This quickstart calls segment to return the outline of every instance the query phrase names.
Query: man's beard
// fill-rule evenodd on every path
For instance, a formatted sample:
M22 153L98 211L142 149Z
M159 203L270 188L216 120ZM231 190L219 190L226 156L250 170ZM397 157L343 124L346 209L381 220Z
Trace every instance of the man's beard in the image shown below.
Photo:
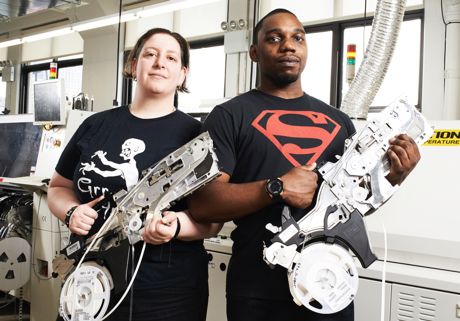
M291 84L297 81L300 75L300 73L294 74L288 74L276 73L274 77L267 75L272 81L276 86L281 88Z

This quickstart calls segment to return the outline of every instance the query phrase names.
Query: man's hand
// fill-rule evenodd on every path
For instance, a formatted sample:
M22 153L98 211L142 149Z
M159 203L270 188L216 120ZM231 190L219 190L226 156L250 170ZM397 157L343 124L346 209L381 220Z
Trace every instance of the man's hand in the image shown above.
M173 212L163 212L163 218L160 219L156 217L150 219L147 226L144 230L142 234L144 241L156 245L166 243L170 241L174 236L177 229L177 213Z
M70 218L69 225L69 230L73 233L80 235L87 235L98 216L97 212L91 208L104 198L102 196L88 203L79 205L72 214Z
M316 163L293 168L287 173L281 177L284 188L282 195L283 201L292 206L303 209L308 207L312 202L317 186L317 181L318 177L316 173L312 172L316 167Z
M390 173L386 177L387 179L393 186L397 184L400 185L415 167L419 161L421 157L418 146L417 145L412 138L405 134L401 134L389 140L391 145L388 150L388 155L390 160L391 166Z

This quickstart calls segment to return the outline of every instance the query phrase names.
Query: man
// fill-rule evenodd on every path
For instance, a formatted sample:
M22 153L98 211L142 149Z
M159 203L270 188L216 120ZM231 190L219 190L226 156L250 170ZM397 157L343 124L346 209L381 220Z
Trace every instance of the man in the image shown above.
M336 161L335 155L343 153L345 139L356 131L348 116L336 109L302 92L300 75L304 69L307 57L307 48L303 26L293 13L283 9L276 9L266 16L255 26L253 44L250 49L250 58L259 64L261 83L258 88L235 98L215 108L208 117L202 129L210 131L223 173L221 177L193 194L189 201L190 213L196 221L219 222L233 220L237 227L232 234L234 245L227 276L227 315L229 321L286 320L296 317L300 320L353 320L353 304L336 314L320 315L294 303L289 290L286 270L278 265L272 270L263 260L263 243L274 236L265 227L268 222L276 226L281 226L281 210L286 203L291 206L291 214L297 221L311 210L316 202L317 176L312 170L323 161ZM417 146L408 136L402 135L393 140L389 151L391 169L387 179L393 184L400 184L415 166L420 158Z

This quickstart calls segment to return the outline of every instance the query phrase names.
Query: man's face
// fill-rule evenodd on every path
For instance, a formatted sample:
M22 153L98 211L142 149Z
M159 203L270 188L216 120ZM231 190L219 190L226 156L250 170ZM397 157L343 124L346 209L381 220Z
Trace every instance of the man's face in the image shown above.
M279 13L268 17L264 21L262 27L258 34L258 44L251 46L250 55L252 60L259 63L259 67L261 72L261 76L267 78L277 87L284 87L295 82L300 81L300 76L305 67L308 51L303 27L296 17L287 13Z

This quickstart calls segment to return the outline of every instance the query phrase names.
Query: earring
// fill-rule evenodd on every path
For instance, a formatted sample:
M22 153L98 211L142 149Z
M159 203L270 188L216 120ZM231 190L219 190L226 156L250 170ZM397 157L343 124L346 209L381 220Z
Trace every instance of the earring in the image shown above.
M137 78L133 78L134 82L137 82Z
M176 88L178 91L180 89L180 85L177 85Z

